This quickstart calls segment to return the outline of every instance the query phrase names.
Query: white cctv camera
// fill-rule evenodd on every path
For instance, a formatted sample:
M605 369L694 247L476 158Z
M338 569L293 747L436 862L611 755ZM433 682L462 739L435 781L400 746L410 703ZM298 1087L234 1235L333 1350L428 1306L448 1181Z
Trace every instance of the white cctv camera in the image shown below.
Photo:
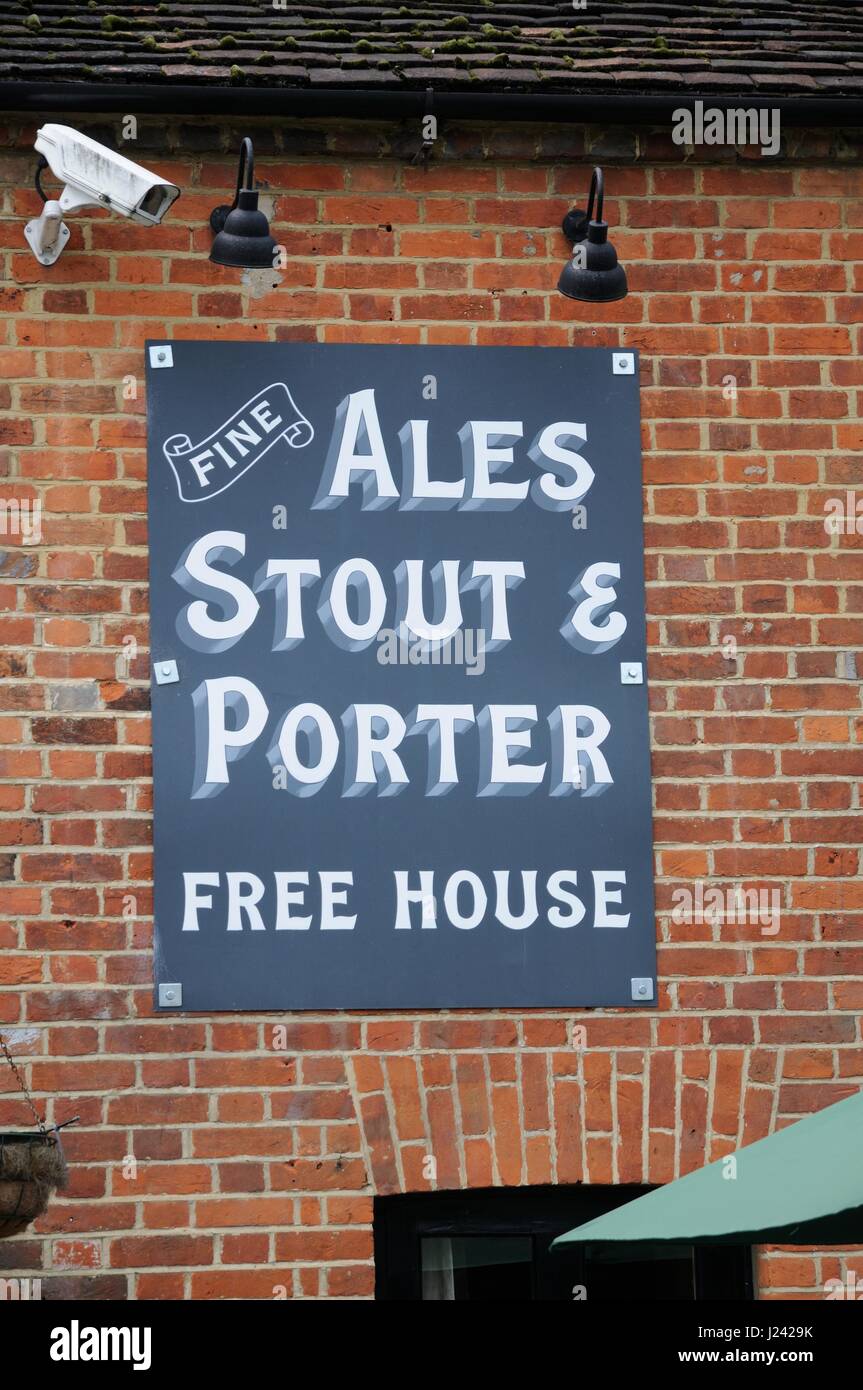
M179 195L180 188L70 127L49 123L38 130L35 148L41 155L36 176L36 186L45 203L41 215L26 224L25 236L37 260L45 266L55 264L71 234L62 219L63 214L91 205L105 207L140 224L157 225ZM41 189L40 174L47 166L65 185L59 200L47 199Z

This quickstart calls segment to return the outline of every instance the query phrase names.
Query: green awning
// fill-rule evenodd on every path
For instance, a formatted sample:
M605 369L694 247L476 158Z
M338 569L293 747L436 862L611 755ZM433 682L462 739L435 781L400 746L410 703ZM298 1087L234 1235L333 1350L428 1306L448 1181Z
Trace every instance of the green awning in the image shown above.
M573 1243L605 1244L617 1242L680 1242L706 1244L857 1244L863 1242L863 1090L703 1168L693 1172L556 1238L554 1248Z

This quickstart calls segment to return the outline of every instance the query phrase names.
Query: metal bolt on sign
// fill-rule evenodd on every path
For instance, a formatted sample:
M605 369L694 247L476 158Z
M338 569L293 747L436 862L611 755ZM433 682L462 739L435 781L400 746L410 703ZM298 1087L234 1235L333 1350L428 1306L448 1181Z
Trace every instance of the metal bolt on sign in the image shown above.
M179 682L179 674L176 660L167 660L155 663L154 667L156 683L160 685Z

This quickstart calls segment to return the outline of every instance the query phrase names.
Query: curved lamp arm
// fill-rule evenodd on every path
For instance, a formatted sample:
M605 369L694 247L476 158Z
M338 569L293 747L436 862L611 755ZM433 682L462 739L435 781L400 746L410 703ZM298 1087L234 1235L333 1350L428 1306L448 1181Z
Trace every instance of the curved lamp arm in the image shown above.
M601 222L603 218L604 186L604 178L602 168L596 165L592 174L587 212L583 212L579 209L572 209L564 218L562 228L567 240L572 244L582 241L587 235L589 224L594 220ZM596 203L596 215L594 219L594 203Z
M593 220L603 221L604 181L603 170L597 166L593 171L591 181L586 219L589 222ZM596 218L592 216L595 196L596 198Z
M254 190L254 154L252 140L248 137L244 137L242 141L239 161L237 183L234 202L232 206L236 208L241 190Z
M223 229L229 213L237 208L241 191L254 191L254 154L252 140L248 137L244 137L241 146L235 195L233 202L230 206L222 205L214 209L210 215L210 225L215 235Z

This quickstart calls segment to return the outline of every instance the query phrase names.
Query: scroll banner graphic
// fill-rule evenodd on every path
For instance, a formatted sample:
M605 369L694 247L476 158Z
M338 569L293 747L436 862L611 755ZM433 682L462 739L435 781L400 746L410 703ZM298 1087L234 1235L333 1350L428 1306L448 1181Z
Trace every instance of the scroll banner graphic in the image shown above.
M223 424L198 444L193 444L187 434L174 434L163 443L163 451L174 472L181 500L190 503L206 500L222 493L250 469L282 439L293 449L305 447L314 438L314 430L308 419L299 411L286 384L278 381L261 390L238 410Z

